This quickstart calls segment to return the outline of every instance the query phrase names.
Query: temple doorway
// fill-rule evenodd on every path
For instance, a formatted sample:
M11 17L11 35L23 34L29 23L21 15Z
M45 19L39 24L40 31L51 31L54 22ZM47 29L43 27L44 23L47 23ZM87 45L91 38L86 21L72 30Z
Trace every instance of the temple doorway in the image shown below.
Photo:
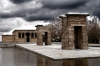
M82 46L82 26L74 26L74 37L75 41L74 39L75 49L81 49L82 48L81 44Z
M41 35L43 35L43 39L44 45L48 45L48 32L45 32Z
M26 35L26 42L30 42L30 33L27 32Z

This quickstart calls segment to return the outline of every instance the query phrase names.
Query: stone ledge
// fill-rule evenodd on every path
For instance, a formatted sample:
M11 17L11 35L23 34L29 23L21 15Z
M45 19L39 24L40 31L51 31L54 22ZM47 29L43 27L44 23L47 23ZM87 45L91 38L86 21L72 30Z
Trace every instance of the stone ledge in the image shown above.
M100 47L100 44L88 44L88 46L93 47Z
M70 59L83 58L95 58L100 57L100 47L89 47L89 49L87 50L78 50L80 49L74 50L63 50L61 49L61 45L57 44L59 45L55 44L57 45L42 46L38 46L35 44L27 44L29 45L25 44L16 44L16 47L29 51L43 56L51 59L56 60Z
M15 47L16 44L0 44L0 48L8 48Z

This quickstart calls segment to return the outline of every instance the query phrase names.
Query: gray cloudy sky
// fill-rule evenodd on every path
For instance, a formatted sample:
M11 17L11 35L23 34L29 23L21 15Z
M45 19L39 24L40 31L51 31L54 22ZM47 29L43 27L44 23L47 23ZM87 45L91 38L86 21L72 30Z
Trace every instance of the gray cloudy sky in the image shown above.
M41 24L45 24L50 20L59 16L60 15L65 14L69 12L87 13L91 14L92 16L96 16L100 18L100 0L0 0L0 34L7 32L8 32L17 28L30 28L30 29L34 28L34 25Z

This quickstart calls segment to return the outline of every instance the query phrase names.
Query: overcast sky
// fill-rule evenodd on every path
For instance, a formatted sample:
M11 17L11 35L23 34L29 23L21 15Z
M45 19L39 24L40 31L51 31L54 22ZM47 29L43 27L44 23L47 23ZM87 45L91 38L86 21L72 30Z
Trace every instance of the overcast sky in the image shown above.
M47 24L49 20L50 20L64 14L71 12L84 13L88 13L92 16L98 16L96 17L100 18L100 0L0 0L0 35L4 33L8 33L14 30L15 29L25 29L29 28L30 29L34 29L34 26L38 24Z

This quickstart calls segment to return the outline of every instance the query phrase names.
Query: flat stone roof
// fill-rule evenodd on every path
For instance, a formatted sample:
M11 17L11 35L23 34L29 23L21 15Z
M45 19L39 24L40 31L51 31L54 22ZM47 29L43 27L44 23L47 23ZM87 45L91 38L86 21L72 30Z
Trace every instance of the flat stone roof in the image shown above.
M38 46L35 44L16 44L16 47L21 48L34 53L38 54L51 59L56 60L70 59L83 58L95 58L100 57L100 47L89 47L89 49L87 50L81 50L83 49L79 50L81 49L71 50L63 50L61 49L61 45L59 44L54 44L46 46Z
M67 16L89 16L89 14L81 13L83 14L79 13L75 13L71 14L64 14Z

